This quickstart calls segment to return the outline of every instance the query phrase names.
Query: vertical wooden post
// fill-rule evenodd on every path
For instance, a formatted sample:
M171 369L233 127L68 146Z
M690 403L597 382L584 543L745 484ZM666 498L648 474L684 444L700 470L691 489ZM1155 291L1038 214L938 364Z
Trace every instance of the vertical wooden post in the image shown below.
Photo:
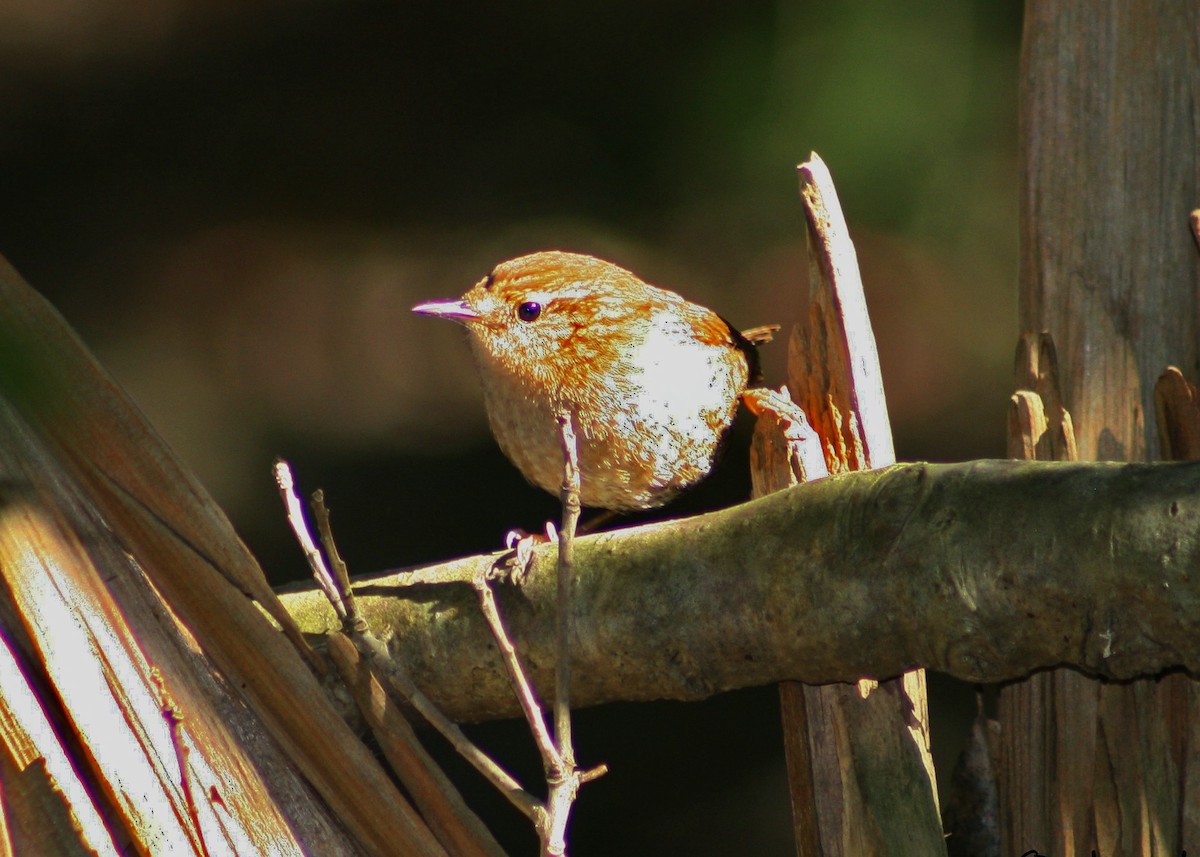
M1027 335L1046 331L1057 345L1063 403L1072 415L1080 459L1142 460L1156 457L1159 443L1152 417L1154 382L1170 362L1195 379L1200 338L1200 264L1187 220L1200 195L1200 5L1170 0L1028 0L1021 71L1021 324ZM1009 855L1036 849L1045 854L1176 855L1200 843L1200 685L1181 674L1123 684L1102 683L1063 669L1041 679L1036 694L1015 685L1002 692L999 780L1003 824L1001 851ZM1093 618L1119 651L1125 616L1105 615Z
M929 745L924 670L916 670L889 681L809 686L789 681L779 686L798 856L803 857L853 857L867 854L894 857L945 854ZM789 390L815 427L828 471L835 473L894 464L891 433L875 347L855 255L828 170L816 155L800 168L810 250L809 314L794 330L789 345ZM763 435L778 431L772 420L759 419L752 459L757 495L796 481L796 463L809 458L799 449L791 456L775 456L773 466L761 451L772 442ZM802 415L792 426L804 424Z
M1188 218L1200 197L1200 5L1172 0L1031 0L1027 4L1021 75L1021 329L1050 332L1058 349L1066 405L1074 417L1081 460L1146 460L1158 457L1152 395L1157 376L1171 363L1193 378L1200 367L1200 272Z

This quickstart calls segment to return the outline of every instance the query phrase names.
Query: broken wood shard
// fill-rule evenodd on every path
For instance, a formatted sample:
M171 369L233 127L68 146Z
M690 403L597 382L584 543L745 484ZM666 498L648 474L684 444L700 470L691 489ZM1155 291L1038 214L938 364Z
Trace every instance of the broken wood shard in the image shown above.
M1164 460L1179 461L1200 459L1200 396L1195 385L1191 384L1177 367L1169 366L1162 374L1155 385L1154 396L1161 451Z

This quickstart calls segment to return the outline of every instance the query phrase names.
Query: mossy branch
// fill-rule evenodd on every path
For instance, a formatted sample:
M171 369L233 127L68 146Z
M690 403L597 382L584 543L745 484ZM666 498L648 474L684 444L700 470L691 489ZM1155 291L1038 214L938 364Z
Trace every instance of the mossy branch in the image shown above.
M950 465L908 464L803 485L719 512L578 539L571 698L579 706L617 700L698 699L728 689L794 679L812 683L893 676L919 664L971 681L1000 681L1055 665L1072 665L1097 676L1124 679L1177 667L1200 671L1200 464L1071 464L982 461ZM356 581L361 608L374 627L391 629L391 650L426 694L455 719L474 720L513 715L517 707L468 582L486 555ZM526 584L497 592L536 684L551 685L554 660L555 549L537 551ZM307 634L337 627L321 594L293 592L282 597Z

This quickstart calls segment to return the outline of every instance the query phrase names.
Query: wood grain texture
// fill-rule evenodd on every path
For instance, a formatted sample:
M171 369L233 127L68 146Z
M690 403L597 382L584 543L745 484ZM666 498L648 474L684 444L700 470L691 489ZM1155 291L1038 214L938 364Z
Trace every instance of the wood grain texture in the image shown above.
M58 314L0 259L0 487L0 567L7 589L0 598L0 623L20 645L25 667L44 677L72 709L78 746L88 746L104 723L124 723L131 743L145 742L139 792L124 787L122 777L136 769L115 759L75 760L95 794L110 796L129 833L146 853L201 853L171 770L180 754L161 741L163 712L152 706L152 667L183 716L190 758L219 780L219 788L198 775L204 806L227 819L208 830L228 830L239 853L400 854L440 855L444 852L359 739L342 721L301 656L248 595L294 627L225 516L111 378L102 370ZM92 667L93 684L82 695L54 650L67 624L87 630L78 641L76 665ZM170 839L156 838L156 824L137 825L150 816L175 819ZM112 704L123 716L97 720ZM54 627L45 623L51 614L63 617Z
M1145 460L1158 455L1152 394L1158 374L1170 363L1194 380L1200 367L1200 268L1188 218L1200 198L1200 39L1200 5L1170 0L1108 0L1104 2L1031 0L1027 4L1021 72L1021 330L1049 333L1057 344L1065 402L1074 420L1082 460Z
M1071 413L1080 460L1140 461L1160 455L1154 384L1169 363L1195 379L1200 345L1200 266L1188 219L1200 196L1200 5L1162 0L1111 0L1107 2L1029 0L1026 11L1021 77L1021 325L1029 334L1048 333L1057 346L1062 405ZM1161 855L1196 847L1198 805L1195 760L1200 733L1195 682L1178 673L1122 685L1094 681L1063 669L1007 689L1000 700L1003 732L1000 767L1004 854L1035 848L1046 854ZM1062 457L1050 443L1032 451L1040 458Z

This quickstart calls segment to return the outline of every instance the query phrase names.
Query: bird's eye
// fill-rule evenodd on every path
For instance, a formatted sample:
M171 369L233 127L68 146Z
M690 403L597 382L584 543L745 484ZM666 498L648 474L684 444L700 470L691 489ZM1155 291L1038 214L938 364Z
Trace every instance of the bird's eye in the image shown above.
M520 320L527 322L531 322L537 319L540 315L542 311L542 305L536 302L530 301L521 304L517 310L517 315Z

